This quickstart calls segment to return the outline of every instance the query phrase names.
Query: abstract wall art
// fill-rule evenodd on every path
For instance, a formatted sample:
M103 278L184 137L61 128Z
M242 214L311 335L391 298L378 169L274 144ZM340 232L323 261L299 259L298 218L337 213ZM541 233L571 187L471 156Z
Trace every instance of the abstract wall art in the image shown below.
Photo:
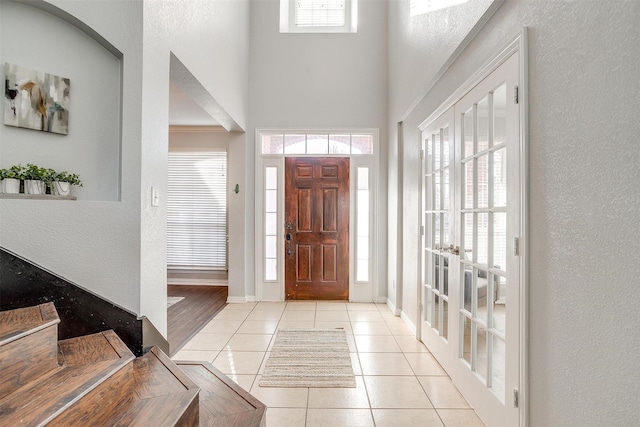
M4 121L5 125L31 129L60 134L68 134L70 89L70 79L46 73L32 70L15 65L5 63L5 92Z

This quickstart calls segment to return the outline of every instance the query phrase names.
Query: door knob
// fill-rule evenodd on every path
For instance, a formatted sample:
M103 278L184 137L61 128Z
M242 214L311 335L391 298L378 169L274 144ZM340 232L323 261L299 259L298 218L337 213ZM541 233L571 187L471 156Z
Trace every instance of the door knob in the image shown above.
M286 240L289 241L292 239L292 234L290 233L286 233Z

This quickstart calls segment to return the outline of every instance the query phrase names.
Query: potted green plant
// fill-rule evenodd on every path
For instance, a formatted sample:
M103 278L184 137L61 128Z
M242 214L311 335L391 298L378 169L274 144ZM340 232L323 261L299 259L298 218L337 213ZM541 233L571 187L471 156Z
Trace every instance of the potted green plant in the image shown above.
M48 169L40 167L36 165L29 163L24 171L24 186L26 194L45 194L46 184L49 178L49 173Z
M51 174L51 187L52 194L59 195L70 195L70 185L83 186L82 182L77 174L70 173L66 171Z
M0 192L10 194L16 194L20 192L20 182L24 177L24 167L21 165L14 165L7 169L0 169Z

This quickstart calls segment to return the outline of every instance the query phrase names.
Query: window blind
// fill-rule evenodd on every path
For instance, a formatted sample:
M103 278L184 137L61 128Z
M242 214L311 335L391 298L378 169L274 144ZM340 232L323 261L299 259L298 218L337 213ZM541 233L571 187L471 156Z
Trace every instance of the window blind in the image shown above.
M227 152L170 152L168 164L167 219L167 263L169 267L179 267L195 269L227 269Z
M345 25L345 0L295 0L295 25L305 27L341 27Z

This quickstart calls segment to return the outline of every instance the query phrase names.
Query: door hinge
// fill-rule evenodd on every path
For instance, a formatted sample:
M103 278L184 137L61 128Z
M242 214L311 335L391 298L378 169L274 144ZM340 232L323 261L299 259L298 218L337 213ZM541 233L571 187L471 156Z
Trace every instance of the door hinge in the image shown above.
M513 389L513 406L514 408L518 408L519 404L519 394L518 389Z
M516 256L520 256L520 244L519 239L518 237L514 237L513 240L513 255Z
M517 104L519 103L519 90L518 86L514 86L514 103Z
M423 160L424 158L424 150L421 150L420 153L420 159Z
M423 236L424 236L424 225L421 225L420 228L420 235Z

